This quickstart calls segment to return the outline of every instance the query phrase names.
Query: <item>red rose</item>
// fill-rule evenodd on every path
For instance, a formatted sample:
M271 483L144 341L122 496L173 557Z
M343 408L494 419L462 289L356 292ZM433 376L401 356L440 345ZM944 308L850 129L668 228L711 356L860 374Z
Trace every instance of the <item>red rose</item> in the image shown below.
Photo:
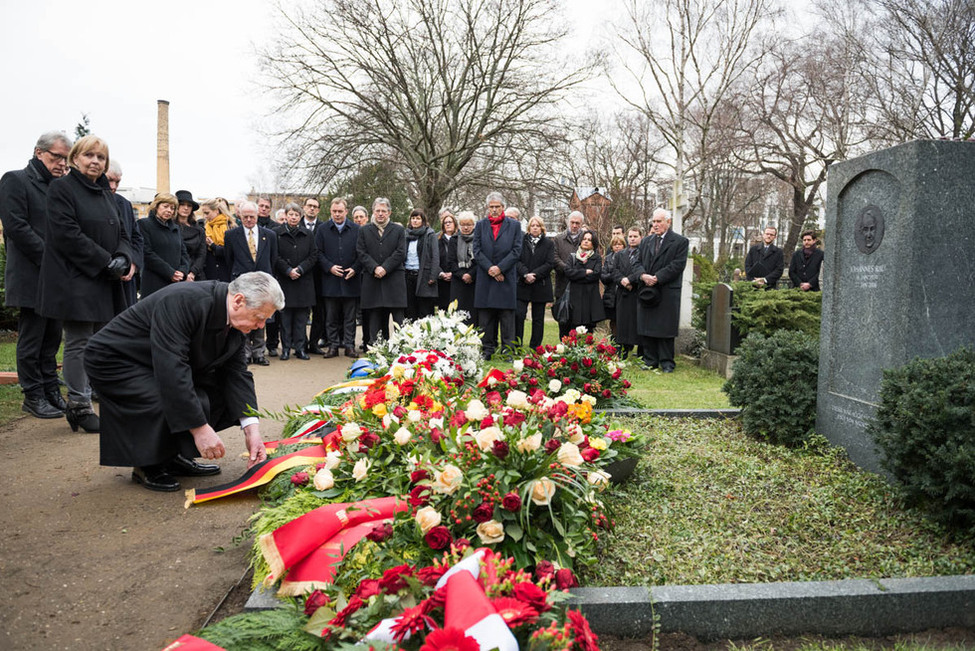
M508 492L502 499L502 507L509 512L517 512L522 507L522 501L519 495L514 492Z
M315 590L307 597L304 612L305 616L311 616L319 608L329 603L329 597L320 590Z
M309 473L302 471L298 472L291 476L290 480L292 484L296 486L300 486L306 484L309 479Z
M449 530L445 526L439 525L432 528L425 534L424 539L427 544L431 549L438 550L442 550L449 546L453 539Z
M593 359L586 357L588 358L583 358L582 363L584 367L588 368L592 367L593 363Z
M446 566L430 566L418 569L414 576L424 585L433 587L450 567Z
M591 334L587 334L586 338L586 342L587 344L591 344L594 342L594 338Z
M526 581L514 585L513 590L514 597L529 604L539 613L547 611L551 608L547 602L547 593L532 582Z
M587 382L583 384L583 391L588 394L592 391L592 387L591 383Z
M587 462L592 462L600 456L600 451L592 447L588 447L580 451L582 458Z
M623 383L624 388L629 388L631 387L631 383L627 380L625 379L624 378Z
M555 583L558 589L564 590L569 588L578 587L579 584L571 570L563 568L555 572Z
M548 412L549 417L554 420L559 418L567 413L568 407L566 403L561 401L556 401L550 408Z
M556 378L556 372L554 369L550 368L547 371L547 375L552 378Z
M531 377L528 381L529 386L533 387L537 387L538 386L538 382L537 378Z
M470 541L465 538L459 538L454 541L453 547L459 550L466 549L464 548L470 547Z
M393 527L391 523L386 522L376 525L366 536L366 538L374 542L381 542L389 538L393 535Z
M364 601L375 595L381 594L380 580L376 579L363 579L354 594Z
M610 398L612 394L610 389L604 389L601 395L605 398Z
M464 425L467 421L466 416L461 409L453 414L450 420L450 425L458 428Z
M479 523L487 522L493 518L494 507L491 503L483 502L473 509L471 516L473 520Z
M372 448L380 440L379 436L372 432L366 432L359 437L360 446L368 450Z
M590 368L589 372L590 376L594 377L598 375L598 369L594 367Z
M570 367L572 371L576 372L579 370L579 366L578 363L574 362L573 362Z
M561 447L561 443L556 439L550 439L545 443L544 447L547 453L551 454L557 451Z
M508 456L509 452L509 446L507 442L501 440L497 440L493 442L492 450L493 454L500 460L504 460Z
M410 492L410 496L408 499L409 504L414 507L423 506L429 503L429 494L430 490L428 486L422 485L416 485Z
M406 587L405 577L413 576L413 568L408 565L404 564L385 571L382 577L379 581L380 587L388 594L393 594Z
M485 398L488 404L493 405L497 405L501 404L503 400L501 395L499 391L491 391L486 394Z
M615 372L612 374L612 378L615 379L619 379L619 378L622 374L622 370L621 368L617 368Z
M427 479L430 477L429 471L425 469L419 469L413 471L410 476L410 482L415 484L422 480Z
M555 573L555 568L553 562L546 560L542 560L537 563L534 575L537 581L539 581L545 578L553 577Z
M516 426L525 421L526 417L524 413L516 410L512 410L504 416L503 421L504 425L509 426Z
M442 431L438 428L433 428L430 432L430 438L432 442L438 444L444 439L444 435Z

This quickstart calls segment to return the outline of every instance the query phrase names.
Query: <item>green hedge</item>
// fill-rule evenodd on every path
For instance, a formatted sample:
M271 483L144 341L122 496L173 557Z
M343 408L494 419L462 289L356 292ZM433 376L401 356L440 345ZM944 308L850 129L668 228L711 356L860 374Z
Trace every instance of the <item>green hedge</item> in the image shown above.
M797 331L818 337L820 329L822 292L806 292L796 289L785 289L768 291L757 289L748 281L729 283L733 290L733 307L732 324L737 327L742 336L752 333L759 333L768 336L779 330ZM702 331L706 330L706 314L711 301L711 293L717 282L699 282L694 284L692 326Z
M0 330L16 331L18 326L18 310L14 308L7 308L5 305L5 273L6 255L5 244L0 243Z

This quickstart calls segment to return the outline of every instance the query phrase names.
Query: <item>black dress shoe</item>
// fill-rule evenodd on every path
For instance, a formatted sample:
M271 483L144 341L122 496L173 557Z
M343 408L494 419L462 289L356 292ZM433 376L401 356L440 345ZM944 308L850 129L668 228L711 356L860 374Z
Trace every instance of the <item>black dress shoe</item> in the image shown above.
M263 357L259 357L255 359L253 363L260 366L269 366L270 364L268 360Z
M46 394L46 399L51 406L63 412L67 410L67 404L60 392L54 390L54 392Z
M133 481L142 485L151 490L165 492L172 492L180 489L180 484L172 475L168 474L163 466L157 465L151 466L139 467L133 468L132 477Z
M181 455L178 455L169 462L164 470L168 474L176 476L209 476L219 474L221 470L220 466L216 464L207 464L198 462L192 459L189 459Z
M22 410L38 418L45 419L52 419L64 417L64 412L49 403L46 398L25 398L24 402L22 406Z
M354 347L350 348L346 347L345 352L346 357L354 359L358 358L359 356Z
M323 357L327 359L329 358L333 358L338 356L338 348L333 348L328 349L327 351L323 352Z
M306 352L311 354L320 355L324 354L324 351L319 346L315 345L315 346L310 345L306 347Z
M282 361L286 361L290 359L290 354L288 350L283 350L278 358ZM297 357L297 352L296 355Z
M273 348L268 351L268 356L271 357L277 357L278 355L278 350L275 348Z
M310 359L309 355L308 354L300 350L295 352L295 357L298 359L306 361Z

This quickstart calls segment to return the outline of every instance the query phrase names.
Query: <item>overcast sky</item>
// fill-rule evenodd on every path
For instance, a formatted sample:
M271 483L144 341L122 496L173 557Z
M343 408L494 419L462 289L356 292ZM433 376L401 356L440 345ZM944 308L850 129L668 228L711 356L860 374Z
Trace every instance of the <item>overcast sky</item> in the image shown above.
M123 186L155 188L156 179L156 122L158 98L170 101L170 149L171 189L190 189L196 196L233 198L273 178L260 130L268 107L255 82L257 66L254 50L269 38L267 26L274 6L266 0L173 0L155 3L136 1L0 0L3 35L0 39L0 58L3 62L4 101L0 102L0 120L4 134L0 141L0 172L24 167L39 134L54 129L72 133L83 112L89 115L91 131L108 141L111 157L123 165ZM574 41L581 45L606 13L596 2L569 0L576 32Z

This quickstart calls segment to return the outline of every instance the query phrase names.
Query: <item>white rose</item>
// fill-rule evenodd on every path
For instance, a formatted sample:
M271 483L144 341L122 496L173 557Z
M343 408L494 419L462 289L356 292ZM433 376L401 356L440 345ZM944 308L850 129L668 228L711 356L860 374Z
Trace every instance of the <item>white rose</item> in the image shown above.
M481 541L485 544L492 544L502 542L505 536L503 524L492 519L478 525L476 531Z
M340 431L342 439L347 442L356 440L361 435L361 427L356 423L347 423L341 427Z
M321 468L316 473L313 480L313 484L318 491L330 489L334 486L334 477L331 471L327 468Z
M390 412L383 416L382 423L384 429L389 429L392 423L394 422L394 418Z
M521 452L527 454L533 452L539 448L541 444L542 436L539 432L525 438L520 439L516 444L516 448Z
M430 488L436 492L450 495L457 491L461 484L463 477L462 471L457 467L451 464L447 464L442 471L435 473L433 482Z
M549 392L554 394L559 392L562 388L562 384L560 380L556 379L551 379L548 386Z
M356 463L353 469L352 475L356 480L357 482L363 480L367 475L372 463L371 461L365 458L361 458Z
M420 509L416 512L415 520L424 534L434 527L438 526L441 522L442 519L440 514L432 507L427 506Z
M338 450L334 450L327 453L325 460L325 468L329 470L333 470L338 467L341 461L342 453Z
M429 426L431 429L435 428L442 429L444 424L443 418L438 417L436 418L431 418L428 422Z
M530 409L530 405L528 401L528 397L526 393L518 390L512 390L507 394L506 404L510 407L521 410L525 410Z
M411 441L412 434L408 428L404 427L400 427L395 433L393 437L396 444L401 446L405 445Z
M581 427L578 423L571 423L566 429L565 434L569 441L573 444L577 445L581 443L585 440L585 436Z
M480 400L474 399L469 402L465 410L464 410L467 420L472 421L478 421L482 420L489 415L488 411Z
M421 411L417 409L412 410L408 411L408 420L412 422L418 422L422 419L423 415Z
M517 373L522 373L524 369L524 364L522 360L515 360L512 364L513 370Z
M565 349L564 345L560 343L556 345L555 352L560 355L564 353Z
M608 486L610 481L610 474L600 470L595 470L587 474L587 481L594 486L602 490Z
M607 365L607 371L611 374L615 373L618 369L617 365L613 362L609 362Z
M543 478L533 482L530 494L533 503L540 505L546 505L550 503L556 491L556 485L550 478Z
M585 326L580 325L575 328L577 334L585 334L588 332Z
M480 449L485 452L490 452L495 441L499 439L501 435L500 428L493 426L480 430L474 437L477 444Z
M584 461L577 446L570 441L561 445L558 451L557 456L558 462L567 467L579 467Z

